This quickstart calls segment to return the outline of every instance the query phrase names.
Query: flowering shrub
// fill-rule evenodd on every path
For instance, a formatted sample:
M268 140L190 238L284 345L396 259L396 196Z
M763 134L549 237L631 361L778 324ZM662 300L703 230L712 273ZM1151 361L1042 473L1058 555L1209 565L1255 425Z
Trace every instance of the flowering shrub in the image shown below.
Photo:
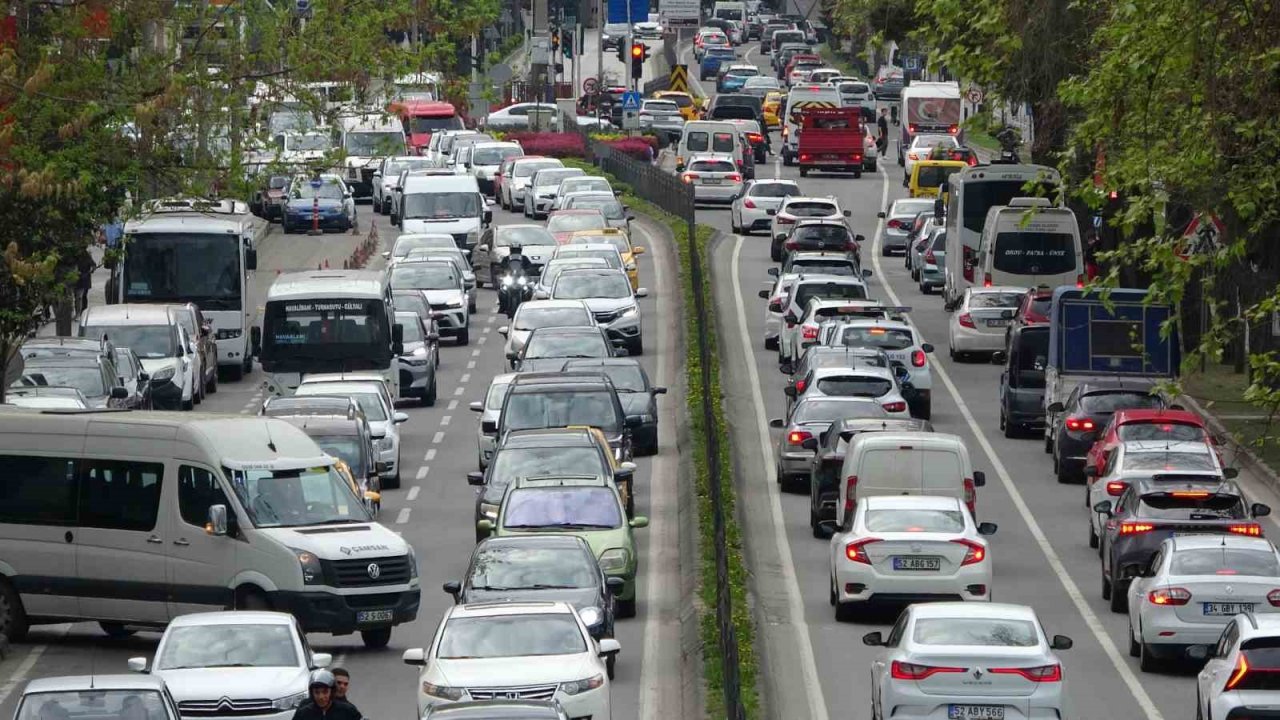
M657 154L656 139L650 136L641 136L643 137L625 138L609 141L605 144L617 151L639 160L650 161L650 151Z
M539 155L558 158L573 157L585 157L585 144L582 136L576 133L530 132L510 132L506 134L506 140L519 142L525 153L531 155Z

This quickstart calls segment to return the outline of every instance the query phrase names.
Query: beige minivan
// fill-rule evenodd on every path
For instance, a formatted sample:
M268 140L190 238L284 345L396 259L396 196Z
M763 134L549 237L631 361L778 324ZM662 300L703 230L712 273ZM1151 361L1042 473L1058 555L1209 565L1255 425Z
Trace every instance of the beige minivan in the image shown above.
M958 435L929 432L880 432L860 434L854 437L849 446L841 470L839 487L840 497L836 510L836 527L844 528L851 521L855 503L865 497L889 495L921 495L955 497L963 500L976 518L976 488L985 486L985 475L980 471L974 471L964 442Z

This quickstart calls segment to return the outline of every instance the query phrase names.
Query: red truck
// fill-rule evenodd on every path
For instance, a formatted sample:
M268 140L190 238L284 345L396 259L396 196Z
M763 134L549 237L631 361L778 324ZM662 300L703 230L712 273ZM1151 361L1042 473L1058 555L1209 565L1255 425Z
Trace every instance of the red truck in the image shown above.
M797 157L800 175L804 178L810 170L852 172L855 178L860 178L863 170L865 128L863 126L859 108L824 108L813 107L802 110L797 142Z

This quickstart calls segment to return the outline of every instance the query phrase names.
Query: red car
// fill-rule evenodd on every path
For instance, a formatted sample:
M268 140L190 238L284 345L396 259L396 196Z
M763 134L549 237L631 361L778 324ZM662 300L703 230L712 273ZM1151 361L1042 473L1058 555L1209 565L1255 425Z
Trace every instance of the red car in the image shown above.
M1032 325L1048 324L1053 290L1047 287L1029 288L1018 306L1010 323L1006 330L1006 347L1009 343L1014 328Z
M1205 442L1214 446L1220 463L1225 465L1222 460L1222 452L1215 439L1200 417L1190 411L1177 409L1127 409L1116 411L1086 455L1085 466L1100 468L1105 466L1108 454L1123 442L1140 440L1186 442Z

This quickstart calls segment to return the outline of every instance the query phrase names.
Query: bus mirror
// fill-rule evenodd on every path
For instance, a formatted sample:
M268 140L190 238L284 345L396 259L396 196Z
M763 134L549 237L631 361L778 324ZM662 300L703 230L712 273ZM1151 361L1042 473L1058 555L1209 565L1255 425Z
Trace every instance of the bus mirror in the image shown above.
M394 324L392 327L392 339L394 344L401 345L403 344L403 326L399 324ZM400 354L404 350L400 350L395 354Z
M251 341L251 349L253 356L257 357L261 355L261 329L257 326L253 326L250 331Z
M209 507L208 514L208 523L205 530L211 535L218 536L224 536L228 534L228 517L226 505L218 504Z
M245 266L246 270L253 271L257 270L257 258L256 249L252 248L247 248L245 251Z

